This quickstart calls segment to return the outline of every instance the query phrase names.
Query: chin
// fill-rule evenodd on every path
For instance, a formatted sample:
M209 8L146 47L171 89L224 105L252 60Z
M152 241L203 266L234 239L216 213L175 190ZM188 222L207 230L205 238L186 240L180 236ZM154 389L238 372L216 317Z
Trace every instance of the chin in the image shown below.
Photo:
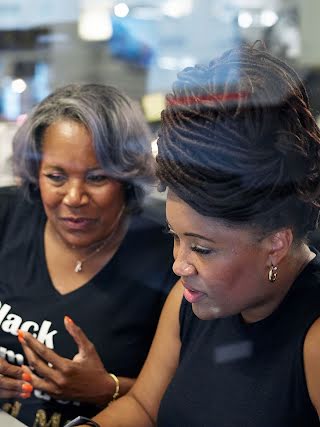
M211 320L220 318L225 317L227 316L220 307L200 307L196 304L192 304L192 309L194 314L201 320Z

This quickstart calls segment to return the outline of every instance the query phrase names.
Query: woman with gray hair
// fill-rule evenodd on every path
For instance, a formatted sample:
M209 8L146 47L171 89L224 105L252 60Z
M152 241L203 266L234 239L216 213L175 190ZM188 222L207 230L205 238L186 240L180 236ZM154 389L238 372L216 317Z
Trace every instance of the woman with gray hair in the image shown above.
M16 188L5 188L0 191L0 267L1 271L0 298L0 340L3 351L0 367L0 394L3 408L28 425L60 427L80 411L89 417L130 389L145 360L165 297L175 280L170 266L172 249L169 237L162 233L162 226L142 216L143 195L154 180L154 161L152 156L149 131L141 112L135 103L114 87L92 84L66 86L55 91L39 104L20 128L14 138L14 169L20 185Z

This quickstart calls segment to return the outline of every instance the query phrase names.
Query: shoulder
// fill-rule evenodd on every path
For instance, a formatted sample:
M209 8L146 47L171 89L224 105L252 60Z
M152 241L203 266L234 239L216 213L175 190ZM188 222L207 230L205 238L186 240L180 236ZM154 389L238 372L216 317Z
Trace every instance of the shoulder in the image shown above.
M39 221L39 217L43 215L43 210L41 202L32 202L26 199L20 187L11 186L13 187L4 187L0 188L0 230L2 237L6 231L7 232L9 228L15 227L19 225L19 227L29 221Z
M0 187L0 200L4 202L7 200L12 200L17 198L21 192L20 193L20 188L16 186L10 186L8 187Z
M30 208L35 209L42 209L42 204L40 200L30 201L24 193L23 189L18 186L10 186L8 187L0 187L0 203L1 201L0 210L5 204L9 207L15 208L17 207L21 208L25 207L26 209Z
M304 313L304 318L312 320L305 335L303 350L303 358L306 380L308 391L311 401L317 412L320 416L320 301L320 255L318 251L312 249L316 254L316 256L307 267L309 273L304 282L306 289L305 294L309 297L306 299L300 298L301 309Z
M159 222L153 220L147 217L143 214L132 216L128 234L131 243L134 242L134 246L140 248L141 252L147 251L153 253L161 253L161 257L168 255L168 259L172 259L173 243L172 237L165 231L165 225Z
M0 190L0 219L2 223L5 219L10 217L12 213L20 202L21 198L21 192L19 188L17 187L12 186L10 187L1 187Z
M318 316L316 315L320 312L320 253L316 249L312 248L311 249L316 255L305 268L295 281L289 292L289 301L300 309L302 317L307 323L311 320L314 321ZM309 309L306 311L306 306Z
M312 325L308 331L305 338L303 351L303 355L305 371L307 386L310 398L318 414L320 415L320 316Z
M171 287L179 279L174 274L172 270L173 258L173 241L170 235L165 232L164 225L141 214L132 216L128 232L122 245L119 250L118 255L126 265L126 269L122 273L130 272L130 280L133 281L143 282L153 289L161 290L162 293L167 294Z

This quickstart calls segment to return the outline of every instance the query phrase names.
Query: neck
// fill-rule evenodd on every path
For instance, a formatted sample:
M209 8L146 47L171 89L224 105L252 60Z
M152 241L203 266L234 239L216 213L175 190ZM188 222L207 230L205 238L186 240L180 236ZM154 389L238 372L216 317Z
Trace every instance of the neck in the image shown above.
M311 251L309 247L305 244L303 244L300 249L296 252L298 253L294 253L291 260L292 268L294 272L294 280L298 277L303 270L316 255L315 253Z
M48 239L56 242L59 246L63 245L64 249L68 249L68 252L72 253L75 258L80 260L86 258L97 251L105 252L108 250L112 250L122 239L125 232L127 228L127 222L122 217L124 208L123 206L115 220L110 228L108 235L85 246L71 244L64 239L59 233L52 225L48 220L45 227L45 235L47 235Z
M242 312L242 316L245 322L249 323L253 323L268 317L278 306L285 297L291 287L297 278L312 259L316 256L305 243L297 248L293 249L289 255L285 259L280 262L277 281L271 284L269 283L263 283L262 286L269 286L270 293L258 304L256 306Z

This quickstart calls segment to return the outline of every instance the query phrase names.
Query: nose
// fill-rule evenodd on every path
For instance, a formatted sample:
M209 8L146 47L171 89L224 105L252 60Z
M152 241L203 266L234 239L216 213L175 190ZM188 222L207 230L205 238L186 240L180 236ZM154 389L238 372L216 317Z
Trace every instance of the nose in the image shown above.
M173 271L177 276L184 277L188 276L193 275L196 273L196 269L194 265L188 261L186 254L184 254L179 248L179 251L175 251L175 260L172 267Z
M66 186L63 201L67 206L72 207L79 207L84 205L88 203L89 198L84 183L82 183L78 181L72 181Z

